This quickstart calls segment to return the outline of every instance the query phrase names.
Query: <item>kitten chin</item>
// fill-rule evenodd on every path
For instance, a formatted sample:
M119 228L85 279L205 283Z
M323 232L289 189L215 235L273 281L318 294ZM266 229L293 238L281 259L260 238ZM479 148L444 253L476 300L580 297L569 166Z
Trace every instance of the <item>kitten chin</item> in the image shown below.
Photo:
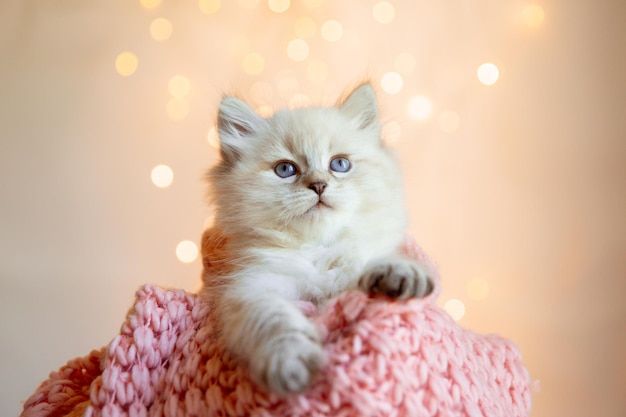
M429 276L421 266L398 254L406 224L399 167L391 151L381 142L375 94L370 84L362 84L334 107L279 110L271 118L262 118L243 102L233 97L224 97L218 113L221 160L209 173L212 202L215 208L215 229L203 238L203 253L208 264L203 292L218 309L221 329L227 348L248 364L252 379L270 391L280 394L300 392L312 383L324 360L316 329L294 305L293 300L304 299L321 304L342 291L356 289L400 299L425 296L432 290Z

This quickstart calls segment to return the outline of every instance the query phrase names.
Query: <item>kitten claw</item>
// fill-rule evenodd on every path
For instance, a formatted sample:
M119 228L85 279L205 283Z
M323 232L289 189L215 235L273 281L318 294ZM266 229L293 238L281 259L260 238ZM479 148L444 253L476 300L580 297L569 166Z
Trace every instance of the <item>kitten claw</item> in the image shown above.
M385 295L391 298L402 300L415 297L418 298L424 297L430 294L434 288L432 279L423 267L414 261L407 259L394 259L392 260L385 260L373 265L362 274L359 283L359 287L364 291L373 294L378 294Z

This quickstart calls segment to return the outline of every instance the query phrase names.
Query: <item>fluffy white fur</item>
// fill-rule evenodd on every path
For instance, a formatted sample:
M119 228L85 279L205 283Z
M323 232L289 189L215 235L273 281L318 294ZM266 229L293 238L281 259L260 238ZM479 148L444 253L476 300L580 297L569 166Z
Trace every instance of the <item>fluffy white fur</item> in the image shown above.
M277 111L271 118L262 118L240 99L225 96L219 109L218 124L222 159L209 173L215 210L215 225L225 239L229 261L234 267L216 283L206 282L207 293L217 291L222 334L229 349L248 364L253 380L273 392L283 394L302 391L310 384L324 360L316 329L291 301L299 299L321 303L342 291L356 288L400 299L427 295L432 288L427 272L420 265L398 254L404 235L406 223L399 166L391 151L381 142L375 93L369 84L362 84L336 106ZM284 160L298 167L295 175L282 179L275 171L276 165ZM330 170L330 161L337 156L350 160L351 168L346 173ZM322 193L316 192L314 183L325 184Z

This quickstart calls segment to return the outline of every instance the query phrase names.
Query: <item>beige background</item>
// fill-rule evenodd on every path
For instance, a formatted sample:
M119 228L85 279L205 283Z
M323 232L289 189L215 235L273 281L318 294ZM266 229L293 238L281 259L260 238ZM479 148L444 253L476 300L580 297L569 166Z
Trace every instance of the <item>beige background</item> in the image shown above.
M626 130L626 4L623 0L579 1L539 1L546 19L536 28L524 22L525 0L389 1L396 9L392 23L380 24L371 15L376 1L292 1L291 8L280 14L269 11L267 1L226 1L215 15L202 14L196 2L164 1L156 8L147 10L136 0L0 0L0 335L0 415L13 416L46 375L70 359L105 345L116 333L137 288L147 282L195 291L199 284L199 261L184 265L175 256L175 246L184 239L198 242L207 212L203 199L202 172L215 161L216 151L206 141L222 91L234 91L258 105L287 106L294 94L305 94L315 103L328 103L361 78L369 76L378 87L385 72L398 71L405 83L396 95L378 88L385 121L394 120L402 133L393 144L401 154L411 217L411 233L439 264L444 278L441 305L451 298L462 300L467 310L459 324L483 332L497 332L514 340L540 389L534 396L533 417L626 416ZM187 117L175 122L168 115L168 81L177 74L190 80ZM311 49L305 60L296 63L286 55L286 46L294 36L294 23L301 17L312 18L314 31L303 36ZM415 95L428 96L433 106L431 116L419 122L410 117L406 105ZM127 50L137 54L136 73L124 78L115 71L116 55ZM169 188L156 188L149 179L152 167L167 163L175 173ZM160 43L151 38L149 26L156 17L168 18L174 28L170 38ZM479 83L475 70L484 62L495 62L501 74L492 87ZM334 18L343 26L343 37L330 43L320 35L323 22ZM260 74L246 75L242 63L249 52L259 53L266 62ZM452 133L443 132L438 119L445 110L455 111L461 122ZM466 286L479 277L490 285L487 298L474 300ZM270 85L271 97L259 98L249 91L260 80ZM403 52L413 56L413 69L395 60ZM312 73L312 64L327 70Z

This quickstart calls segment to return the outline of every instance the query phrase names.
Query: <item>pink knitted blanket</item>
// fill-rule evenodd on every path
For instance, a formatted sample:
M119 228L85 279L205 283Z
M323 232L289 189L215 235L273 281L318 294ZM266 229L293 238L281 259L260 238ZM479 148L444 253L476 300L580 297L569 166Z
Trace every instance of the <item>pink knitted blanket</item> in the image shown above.
M327 362L319 378L307 393L283 398L260 391L248 380L246 368L225 351L215 327L215 319L210 306L204 299L181 290L166 290L146 284L137 292L135 303L121 327L120 333L107 347L71 361L50 376L25 403L22 417L63 416L163 416L167 417L184 416L390 416L435 417L454 416L517 417L528 416L531 402L530 379L526 369L521 363L519 350L510 342L497 336L480 335L462 328L434 303L439 289L426 299L397 302L371 297L358 291L343 293L318 312L312 304L302 303L301 307L318 326L321 331ZM425 257L414 245L406 250L416 258Z

